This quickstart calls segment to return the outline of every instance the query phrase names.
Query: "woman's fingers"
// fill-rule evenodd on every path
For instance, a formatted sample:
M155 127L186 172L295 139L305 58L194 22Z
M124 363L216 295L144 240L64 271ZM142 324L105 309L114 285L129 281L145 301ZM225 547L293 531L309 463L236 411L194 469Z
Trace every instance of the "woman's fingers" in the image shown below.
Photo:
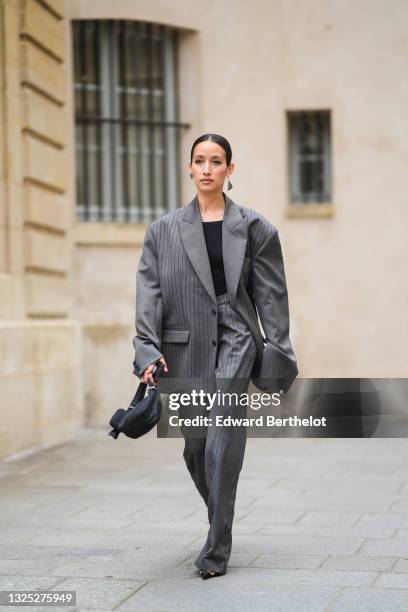
M149 375L147 377L147 375L143 377L140 379L142 383L155 384L153 380L153 378L151 374Z
M153 377L153 371L154 367L157 362L152 363L154 364L150 364L141 377L140 380L142 383L146 383L154 385L156 382ZM164 356L157 361L162 363L164 367L164 371L168 373L168 369Z
M164 371L167 372L168 372L168 368L165 360L164 357L163 357L158 360L162 363L163 363L164 367Z
M140 379L141 382L144 383L148 383L149 381L149 376L151 379L151 373L149 372L154 366L154 364L150 364L146 369Z
M149 373L145 372L145 373L140 380L141 380L142 383L145 383L154 384L153 377L152 373Z

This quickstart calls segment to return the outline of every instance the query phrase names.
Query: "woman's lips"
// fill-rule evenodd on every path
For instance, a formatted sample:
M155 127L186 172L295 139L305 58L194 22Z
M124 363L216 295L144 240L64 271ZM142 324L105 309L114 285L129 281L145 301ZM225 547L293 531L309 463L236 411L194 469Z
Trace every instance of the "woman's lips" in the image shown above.
M211 179L202 179L201 182L213 182L213 180Z

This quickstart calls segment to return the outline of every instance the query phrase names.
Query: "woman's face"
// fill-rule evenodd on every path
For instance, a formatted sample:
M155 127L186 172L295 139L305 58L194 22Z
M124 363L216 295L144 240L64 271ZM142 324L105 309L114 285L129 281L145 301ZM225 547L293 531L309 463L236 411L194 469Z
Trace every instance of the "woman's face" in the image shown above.
M198 191L207 192L218 192L223 190L224 184L226 177L231 175L235 165L232 162L228 168L226 162L226 154L223 148L215 142L209 141L205 141L198 144L194 149L192 163L189 164L189 170L192 175Z

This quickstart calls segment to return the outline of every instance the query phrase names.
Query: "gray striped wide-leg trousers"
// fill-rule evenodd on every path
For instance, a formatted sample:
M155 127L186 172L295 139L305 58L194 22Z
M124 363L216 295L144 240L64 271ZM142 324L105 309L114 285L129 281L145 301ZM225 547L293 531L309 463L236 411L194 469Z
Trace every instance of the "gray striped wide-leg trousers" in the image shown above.
M181 425L181 430L185 439L184 460L196 486L208 507L208 519L210 524L207 539L195 562L196 567L204 570L211 569L224 574L231 554L232 538L232 526L238 480L243 462L247 435L245 426L216 426L215 421L216 415L242 417L247 416L247 404L239 399L241 394L247 394L251 373L256 355L256 346L250 330L239 314L230 305L227 293L217 296L218 337L217 360L214 381L215 387L212 391L217 393L217 399L210 410L200 407L200 413L210 417L213 421L203 430L205 434L194 438Z

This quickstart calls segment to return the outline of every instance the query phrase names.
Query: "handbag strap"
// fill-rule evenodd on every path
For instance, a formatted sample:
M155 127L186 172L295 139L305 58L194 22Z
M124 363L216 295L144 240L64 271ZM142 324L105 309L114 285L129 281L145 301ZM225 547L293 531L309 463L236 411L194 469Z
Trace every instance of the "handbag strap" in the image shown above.
M157 389L157 385L152 385L148 383L142 383L142 381L139 385L137 390L130 404L130 407L135 405L144 398L146 393L147 388L149 395L153 388L153 390ZM163 365L161 362L157 362L153 371L153 380L157 380L161 373L163 369Z

